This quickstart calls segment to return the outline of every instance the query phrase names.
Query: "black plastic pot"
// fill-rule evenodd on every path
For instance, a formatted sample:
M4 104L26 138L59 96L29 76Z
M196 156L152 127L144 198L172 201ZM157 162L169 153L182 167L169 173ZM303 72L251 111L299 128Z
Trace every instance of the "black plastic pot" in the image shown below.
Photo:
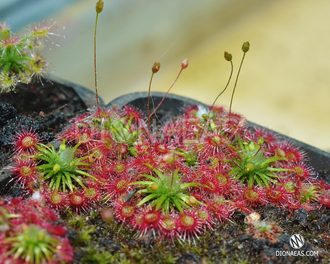
M324 151L310 145L289 137L277 132L248 121L247 126L251 129L262 128L276 134L282 140L291 142L305 151L307 155L308 159L312 166L318 174L321 177L328 182L330 182L330 153ZM157 111L158 119L162 122L170 119L183 113L183 111L186 107L195 105L207 108L210 106L198 101L185 97L173 94L168 94L161 106ZM137 92L124 95L115 99L108 104L107 107L117 105L115 106L122 107L125 105L131 105L140 109L143 113L147 114L147 108L148 92ZM152 111L164 97L165 93L157 92L151 92L151 107Z
M91 108L95 106L96 106L96 97L94 92L80 85L55 77L52 77L51 82L55 83L54 84L54 85L58 85L64 90L73 90L81 99L85 104L87 108ZM99 103L101 107L104 107L104 103L103 99L99 96Z

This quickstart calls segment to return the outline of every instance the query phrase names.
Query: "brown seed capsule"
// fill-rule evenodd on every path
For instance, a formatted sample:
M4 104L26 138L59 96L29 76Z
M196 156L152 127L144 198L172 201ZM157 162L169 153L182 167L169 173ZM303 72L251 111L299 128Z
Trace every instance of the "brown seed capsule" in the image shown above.
M152 72L155 73L157 73L159 71L160 67L160 63L156 62L155 62L152 68Z
M182 66L182 70L183 69L187 68L189 63L188 59L184 59L186 60L182 61L181 66Z
M224 58L228 61L232 61L232 55L229 53L225 51L224 54Z

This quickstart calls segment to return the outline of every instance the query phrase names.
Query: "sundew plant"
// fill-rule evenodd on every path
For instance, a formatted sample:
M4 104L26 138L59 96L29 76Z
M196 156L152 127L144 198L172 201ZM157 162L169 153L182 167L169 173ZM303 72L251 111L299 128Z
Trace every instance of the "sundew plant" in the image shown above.
M233 90L229 111L214 104L207 109L199 106L191 106L173 121L169 120L165 125L150 130L150 119L155 113L159 106L150 114L149 107L147 116L133 106L113 107L103 109L99 106L74 119L70 123L58 137L60 144L58 149L51 145L40 144L42 138L32 131L22 131L17 134L13 143L15 147L15 164L12 168L13 176L30 192L39 192L48 205L59 212L70 211L77 214L105 206L110 207L114 214L114 221L127 227L141 237L150 233L161 239L188 241L195 240L207 230L215 229L231 218L235 211L250 212L268 205L276 206L292 212L301 208L311 211L324 207L330 207L330 185L318 178L313 168L308 164L305 153L296 146L288 142L278 140L277 136L263 129L247 129L245 117L230 111L243 61L250 48L250 42L245 42L242 46L243 55ZM225 51L224 57L231 65L231 73L226 87L220 94L227 89L231 79L233 68L232 55ZM149 88L154 74L160 72L160 63L156 63L151 67L152 72ZM184 60L181 65L177 79L184 70L188 70L188 60ZM97 16L102 10L104 2L98 1L96 6ZM56 242L47 239L44 243L52 244ZM49 254L55 254L55 250L49 250ZM16 240L21 240L20 236L16 236Z
M59 35L51 31L57 23L52 21L43 21L29 26L24 34L13 33L7 25L3 22L0 23L0 93L10 92L15 90L15 88L19 83L28 84L39 94L32 84L32 80L36 79L41 82L48 67L48 64L43 56L41 52L44 48L48 40L50 40Z

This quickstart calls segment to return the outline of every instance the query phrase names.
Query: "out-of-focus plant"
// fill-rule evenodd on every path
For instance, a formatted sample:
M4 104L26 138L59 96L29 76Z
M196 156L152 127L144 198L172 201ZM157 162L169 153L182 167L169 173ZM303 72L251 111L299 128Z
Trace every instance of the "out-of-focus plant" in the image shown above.
M15 199L0 199L0 228L0 259L0 263L21 263L30 264L53 263L67 263L73 261L73 251L68 239L66 228L59 221L57 213L48 207L42 202L35 200L31 200Z
M40 81L46 71L48 64L40 51L45 47L45 42L53 39L51 38L60 35L50 32L56 23L50 21L48 22L40 22L32 25L27 28L25 33L21 35L13 33L6 24L7 23L0 22L0 93L13 91L18 83L22 83L29 84L37 93L37 91L31 83L32 79L35 78Z

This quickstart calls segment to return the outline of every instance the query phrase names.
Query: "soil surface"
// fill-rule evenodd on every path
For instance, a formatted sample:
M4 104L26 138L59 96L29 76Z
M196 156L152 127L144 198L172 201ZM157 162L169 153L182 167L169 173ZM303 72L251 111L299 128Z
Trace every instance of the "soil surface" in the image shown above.
M17 132L26 131L34 131L41 135L44 143L52 141L55 137L66 125L70 119L77 115L85 112L87 108L83 100L77 94L74 89L64 84L56 82L50 83L43 80L43 84L34 82L33 86L40 92L41 99L38 95L30 86L21 84L16 87L15 92L0 94L0 169L11 163L11 155L13 148L11 143L13 138ZM6 178L5 172L1 170L0 179L0 194L4 183L1 184L1 181Z
M69 234L69 238L75 249L75 263L173 263L182 264L249 263L330 263L329 253L330 245L329 229L330 215L330 210L317 210L313 212L307 212L303 209L292 213L276 207L268 206L256 211L260 213L261 218L274 223L283 230L276 237L275 241L264 237L248 233L248 227L244 221L246 214L236 211L230 221L219 225L217 229L208 230L198 239L189 243L181 244L177 241L162 241L162 239L151 234L138 238L129 230L113 221L105 222L99 217L99 211L84 216L67 218L68 222L72 229ZM300 233L304 237L305 243L301 249L295 250L291 248L289 243L290 235ZM298 252L316 252L317 256L276 256L284 251ZM88 232L89 239L85 239Z

